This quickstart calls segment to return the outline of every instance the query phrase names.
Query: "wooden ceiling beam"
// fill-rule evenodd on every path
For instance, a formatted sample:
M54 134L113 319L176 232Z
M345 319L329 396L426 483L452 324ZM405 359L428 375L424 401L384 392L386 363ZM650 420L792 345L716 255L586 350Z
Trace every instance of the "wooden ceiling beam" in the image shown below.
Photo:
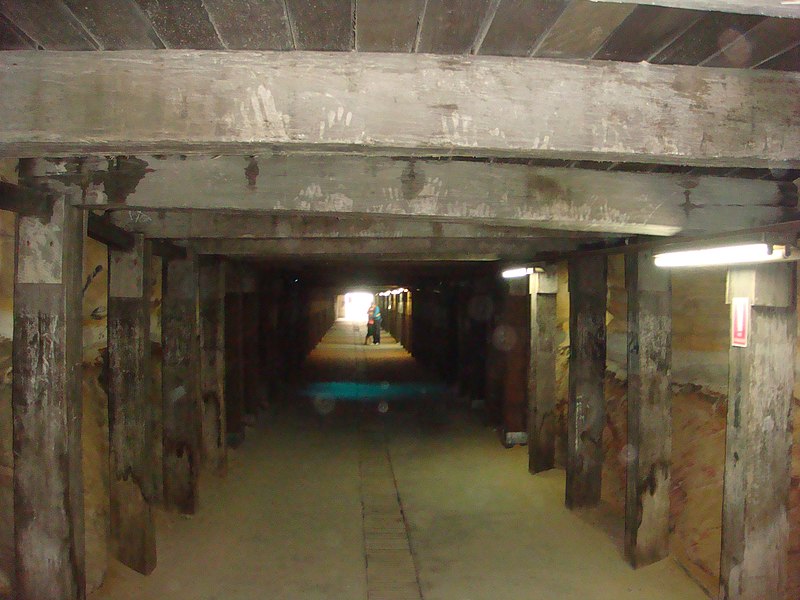
M387 238L365 239L340 238L336 239L282 239L278 240L226 239L193 240L190 245L198 253L230 256L291 257L306 259L326 259L367 257L371 260L410 260L423 262L437 260L477 261L484 260L528 260L543 252L567 252L576 250L581 246L574 241L549 238L537 240L499 240L475 239Z
M601 235L588 232L568 231L527 227L509 227L467 223L459 223L380 216L349 216L274 214L232 213L203 210L197 211L156 211L121 210L109 212L108 219L126 231L141 233L147 238L170 239L206 239L210 238L255 239L358 238L469 238L522 239L556 237L589 241L603 239Z
M419 218L498 226L525 226L545 229L592 232L599 234L687 235L742 229L774 223L793 217L797 208L797 188L793 183L654 173L644 174L558 168L492 162L398 159L341 155L290 155L269 157L167 158L140 157L123 161L98 161L97 166L111 171L94 170L93 180L104 183L75 201L85 207L133 211L133 219L153 220L152 214L137 215L135 211L182 210L190 209L235 212Z
M797 3L786 0L591 0L595 2L605 2L648 5L653 5L702 11L716 11L730 13L753 14L779 17L800 18L800 8Z
M800 117L795 104L800 94L800 73L595 62L573 63L535 59L355 53L151 51L124 52L73 52L45 53L14 51L0 53L0 156L59 156L115 153L253 154L269 149L396 155L522 156L532 158L641 162L705 166L800 167Z

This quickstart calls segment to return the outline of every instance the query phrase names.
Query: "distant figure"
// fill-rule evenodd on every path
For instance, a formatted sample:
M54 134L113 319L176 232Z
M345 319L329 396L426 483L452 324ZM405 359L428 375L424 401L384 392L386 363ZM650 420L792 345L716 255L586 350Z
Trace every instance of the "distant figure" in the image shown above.
M367 345L370 337L372 337L375 345L380 344L381 322L381 314L380 309L373 300L368 310L367 317L368 318L367 325L367 331L364 344Z
M372 313L373 327L373 344L380 344L381 334L381 322L382 318L381 314L380 307L373 304L374 308Z

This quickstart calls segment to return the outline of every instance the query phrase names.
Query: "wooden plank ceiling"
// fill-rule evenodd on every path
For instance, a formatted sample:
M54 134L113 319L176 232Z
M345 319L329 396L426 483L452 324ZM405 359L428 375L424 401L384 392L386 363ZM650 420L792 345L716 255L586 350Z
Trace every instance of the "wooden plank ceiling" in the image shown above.
M583 60L596 60L779 70L800 72L800 19L691 10L674 6L699 6L702 2L662 2L673 6L575 0L118 0L113 3L103 0L0 0L0 50L109 50L167 48L193 49L354 51L492 55ZM644 172L699 172L689 167L564 161L557 166ZM699 173L790 181L798 178L799 172L755 169L719 169L712 172L704 169Z

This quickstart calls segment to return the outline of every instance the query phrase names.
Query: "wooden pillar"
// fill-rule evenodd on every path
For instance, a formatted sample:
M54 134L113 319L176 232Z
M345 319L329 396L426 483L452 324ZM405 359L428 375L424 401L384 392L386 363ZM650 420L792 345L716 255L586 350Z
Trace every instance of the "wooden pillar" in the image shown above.
M605 256L588 256L569 260L570 326L569 392L567 427L568 435L566 485L566 507L571 508L594 506L600 501L603 454L602 434L605 423L604 379L606 355L606 325L607 265Z
M152 445L156 443L150 417L150 295L149 284L150 254L148 245L141 234L136 234L135 248L127 251L109 250L108 339L108 401L111 481L110 490L111 532L116 557L125 565L143 574L149 574L156 566L155 528L151 506L156 494L153 485Z
M82 254L85 231L85 215L71 206L72 196L82 190L45 181L54 203L39 216L19 216L17 222L16 250L17 260L14 294L14 325L12 353L13 374L12 395L14 469L13 473L16 570L16 599L21 600L71 600L85 598L84 520L81 451L81 374ZM39 175L44 173L48 161L35 161L30 165Z
M260 326L260 308L257 278L254 273L248 271L242 279L242 308L241 329L243 338L242 343L242 353L244 376L244 410L249 419L247 423L253 425L255 415L259 412L261 401L261 391L260 344L259 330Z
M625 552L627 560L635 567L644 566L665 558L669 553L669 520L671 477L671 452L672 440L670 379L671 359L671 287L669 270L655 267L651 252L625 255L626 281L628 303L627 358L628 385L627 394L627 480L625 514Z
M226 274L225 319L225 392L226 425L229 445L235 447L242 443L245 435L244 420L244 402L245 384L243 354L243 309L240 278L240 274L238 270L230 268Z
M729 355L729 381L723 509L720 597L725 600L743 600L787 597L787 561L789 545L787 507L791 462L791 404L794 381L794 361L796 344L795 285L795 262L730 268L728 275L727 301L732 304L732 316L736 315L734 308L741 298L749 299L749 326L744 347L731 347Z
M495 343L500 345L500 349L503 354L502 392L504 444L508 446L527 442L527 390L528 380L527 375L529 359L529 339L530 330L529 319L530 305L528 276L508 280L508 290L504 305L503 336L495 336Z
M556 397L556 332L557 324L556 303L558 282L556 266L549 266L542 272L530 276L530 355L528 377L528 431L529 473L536 473L554 468L557 432Z
M163 286L162 327L163 365L162 369L163 419L163 487L165 507L187 514L193 514L198 509L198 480L201 452L201 425L202 415L199 388L198 289L197 257L192 252L185 258L165 261Z
M220 475L224 475L227 467L225 388L225 271L226 263L218 257L201 257L199 265L200 329L201 347L201 391L203 414L203 457L212 470Z

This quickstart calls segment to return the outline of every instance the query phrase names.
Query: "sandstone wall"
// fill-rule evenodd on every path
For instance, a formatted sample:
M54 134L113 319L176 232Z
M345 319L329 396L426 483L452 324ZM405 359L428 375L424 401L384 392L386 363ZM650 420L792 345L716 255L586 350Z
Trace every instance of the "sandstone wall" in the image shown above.
M729 312L725 302L725 269L673 270L672 275L673 299L673 406L673 460L671 502L671 554L714 597L718 591L721 533L722 489L724 472L729 330ZM627 442L626 357L627 300L624 285L624 260L620 255L609 258L608 333L606 388L607 422L604 434L605 459L603 473L602 499L622 518L624 514L625 478L625 446ZM800 400L800 384L797 380L793 407L794 431L792 482L790 497L791 549L789 571L792 578L788 599L800 598ZM560 340L557 367L560 418L562 442L559 446L558 463L564 465L568 384L569 303L566 265L560 265L559 274L558 317Z

